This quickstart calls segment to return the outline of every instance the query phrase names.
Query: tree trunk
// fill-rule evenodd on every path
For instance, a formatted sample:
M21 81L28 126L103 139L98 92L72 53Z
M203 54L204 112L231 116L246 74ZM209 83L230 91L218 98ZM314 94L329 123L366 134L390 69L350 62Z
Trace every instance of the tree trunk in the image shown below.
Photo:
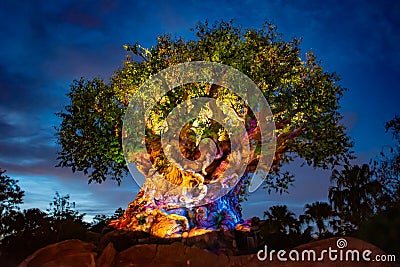
M200 234L212 230L220 229L225 230L233 230L239 223L243 222L239 200L239 195L243 181L239 181L237 185L227 194L213 202L201 206L187 207L175 207L168 204L164 205L157 202L152 194L146 188L146 183L141 188L135 200L129 204L124 214L120 219L112 221L109 225L115 228L136 231L143 231L148 232L155 236L162 237L176 237L180 236L186 232L192 235Z
M129 204L123 216L119 219L111 222L110 226L120 229L148 232L153 235L161 237L172 237L182 235L186 233L190 234L197 231L201 232L218 229L229 230L242 227L247 228L248 224L240 225L243 221L239 199L247 185L248 174L253 173L261 156L255 149L261 142L261 131L255 119L249 119L244 133L233 134L231 140L224 138L212 138L217 148L212 162L202 151L212 151L208 149L202 149L202 143L197 144L191 132L191 124L187 123L180 132L174 134L180 137L168 141L164 149L161 144L161 137L154 133L145 136L146 151L129 150L128 162L134 162L146 179L135 200ZM164 154L176 154L180 151L186 159L193 160L202 159L199 166L192 165L188 168L186 162L165 164L171 158L179 158L175 156L168 158ZM218 133L220 126L217 122L211 122L209 128ZM275 156L273 165L279 161L279 157ZM249 144L249 150L246 150L242 144ZM269 166L263 166L265 172L269 171ZM214 201L198 202L205 199ZM285 153L284 148L278 153Z

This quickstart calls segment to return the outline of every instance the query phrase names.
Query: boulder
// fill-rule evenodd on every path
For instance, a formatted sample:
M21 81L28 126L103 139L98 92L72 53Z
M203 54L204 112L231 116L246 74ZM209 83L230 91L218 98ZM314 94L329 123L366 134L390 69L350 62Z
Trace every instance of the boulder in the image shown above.
M72 239L49 245L45 247L40 249L23 261L18 267L43 267L60 266L69 267L67 266L75 267L79 262L79 266L86 267L95 267L96 265L95 260L96 256L96 252L94 252L95 246L91 243L84 242L76 239Z
M279 261L275 254L271 261L269 257L264 260L260 260L258 256L263 256L263 253L235 256L227 254L217 254L206 249L186 245L181 242L177 242L169 244L140 244L132 246L120 252L114 249L114 244L110 243L105 247L96 261L95 245L77 240L68 240L59 243L50 245L39 250L22 262L19 266L23 267L40 266L123 266L136 266L140 267L147 266L230 266L273 266L277 267L292 266L326 266L330 267L343 266L369 266L380 267L399 266L392 262L360 261L347 261L338 259L335 261L330 261L326 254L323 260L315 262L307 260L305 261ZM300 255L304 251L308 251L313 250L319 256L323 250L333 249L338 251L342 251L344 256L348 250L357 250L361 253L366 250L371 250L371 261L377 255L386 255L383 251L371 244L358 239L349 237L343 238L336 237L328 239L311 242L294 248L285 252L287 257L291 251L296 250ZM202 241L209 240L212 244L212 239L222 239L231 240L233 236L229 236L222 237L227 233L217 233L207 237Z
M137 245L129 248L119 253L118 254L115 259L115 266L156 266L151 262L155 259L157 251L157 246L159 245L153 244L146 244L142 245Z
M126 249L132 246L136 245L140 243L145 243L149 242L150 234L145 232L137 231L114 230L113 231L106 233L100 240L99 249L102 250L107 246L110 242L113 243L113 247L118 251L121 251Z
M96 266L99 267L106 267L113 266L114 264L114 260L117 253L117 252L114 248L113 243L110 242L102 252L100 256L96 261Z
M169 245L159 244L138 245L121 252L118 255L115 262L115 266L141 266L195 266L216 266L214 267L223 266L229 266L228 264L229 260L227 256L223 255L217 255L211 252L202 249L191 247L189 247L177 242Z

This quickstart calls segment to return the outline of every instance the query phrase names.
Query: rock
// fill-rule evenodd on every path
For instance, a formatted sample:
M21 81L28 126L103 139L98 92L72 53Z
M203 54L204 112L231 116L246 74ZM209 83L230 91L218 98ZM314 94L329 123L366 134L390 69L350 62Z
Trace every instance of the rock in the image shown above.
M76 239L72 239L49 245L45 247L40 249L23 261L18 267L41 267L60 266L69 267L67 266L75 267L79 262L79 266L86 267L95 267L96 265L95 260L96 254L94 251L95 247L93 244L84 242Z
M133 246L117 254L115 259L114 266L138 266L142 267L143 266L156 266L151 263L155 259L158 245L154 244L147 244L143 245L139 245Z
M206 249L210 251L215 251L217 247L217 241L219 236L219 232L215 231L208 231L204 229L198 229L204 231L206 231L202 234L193 234L193 232L197 229L193 229L189 232L189 236L186 241L186 245L190 247L194 247L202 249Z
M252 225L250 226L257 226L259 225L261 221L259 217L252 217L251 220L250 224Z
M287 261L285 262L277 260L276 253L271 262L268 257L265 261L258 260L257 253L254 254L237 256L221 254L217 254L205 249L185 245L180 242L176 242L171 244L142 244L132 246L120 252L116 251L110 242L95 262L95 258L94 245L77 240L68 240L56 244L50 245L37 251L20 264L21 267L36 266L109 266L111 267L116 266L120 267L129 266L147 267L158 266L228 266L272 266L276 267L293 266L326 266L330 267L343 266L350 266L354 267L363 266L386 267L398 265L388 262L376 262L352 261L348 262L337 260L331 262L327 256L321 261L317 262L309 261ZM371 259L376 255L386 255L383 251L373 245L358 239L349 237L345 238L347 245L342 249L338 249L337 243L340 238L337 237L313 242L296 247L286 252L286 257L291 250L297 250L300 254L305 250L309 251L311 250L315 251L317 255L321 255L321 251L330 248L343 251L343 256L349 250L357 250L361 252L368 249L372 251ZM208 235L208 237L196 236L196 238L202 237L203 242L207 241L215 245L222 246L220 242L224 242L232 238L231 233L221 232L216 232Z
M97 259L96 264L97 267L106 267L113 266L114 264L114 260L117 253L117 252L114 248L113 243L110 242L107 246L102 252L99 258Z
M235 239L234 233L231 231L224 231L220 230L216 231L212 231L206 230L208 231L200 235L191 235L189 232L189 238L185 239L184 243L189 246L207 250L216 254L233 255L238 253L237 249L233 246Z
M145 232L137 231L114 230L105 234L101 239L100 242L99 249L102 250L111 242L113 243L113 247L118 251L121 251L139 243L144 243L149 240L150 234Z
M229 260L227 256L223 255L216 255L210 252L201 249L185 246L180 243L174 243L169 245L158 245L154 244L148 245L138 245L128 249L119 253L115 262L115 266L141 266L139 267L146 266L210 266L216 267L221 266L229 266L228 264Z
M229 266L229 260L227 256L225 255L217 255L213 253L207 251L192 247L193 248L189 248L186 252L185 258L187 263L189 263L189 266L211 266L216 267L220 266L222 267Z

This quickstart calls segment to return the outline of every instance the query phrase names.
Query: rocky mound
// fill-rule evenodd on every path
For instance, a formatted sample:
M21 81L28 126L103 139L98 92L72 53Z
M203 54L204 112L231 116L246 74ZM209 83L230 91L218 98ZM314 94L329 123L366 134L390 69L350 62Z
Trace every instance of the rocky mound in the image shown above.
M321 255L322 250L336 250L338 257L336 261L330 261L326 253L323 260L318 262L306 261L300 262L291 261L283 262L278 260L275 253L271 260L267 257L263 262L259 259L265 256L264 250L255 254L234 256L223 254L216 254L207 250L195 247L188 246L181 242L177 242L169 244L140 244L132 246L121 251L117 251L112 242L109 242L105 248L100 251L95 245L78 240L68 240L45 247L37 251L26 259L19 265L20 267L73 266L141 266L248 266L400 266L390 262L381 262L373 261L376 255L386 255L383 251L371 244L355 238L346 237L345 239L333 238L312 242L295 248L286 252L285 257L288 258L291 254L294 258L297 254L291 251L296 250L300 256L304 251L307 256L310 250L316 251L316 255ZM366 253L371 260L370 262L362 261L345 261L345 254L351 255L354 250L360 251L360 258L363 251L370 250L372 253ZM341 252L343 256L343 260L339 260Z

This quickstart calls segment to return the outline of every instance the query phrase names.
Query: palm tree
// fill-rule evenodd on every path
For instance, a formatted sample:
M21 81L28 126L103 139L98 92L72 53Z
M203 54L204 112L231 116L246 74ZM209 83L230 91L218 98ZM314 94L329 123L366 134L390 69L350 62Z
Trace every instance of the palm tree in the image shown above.
M298 233L299 231L299 223L297 219L296 218L294 213L289 211L286 205L279 205L275 206L271 206L268 211L264 211L264 218L267 217L267 222L271 225L276 225L278 229L281 233L287 234Z
M327 227L325 223L326 220L330 218L334 215L334 213L330 204L329 203L316 201L311 204L306 204L305 206L305 210L304 215L300 215L300 222L309 224L311 222L315 222L316 225L318 230L318 238L322 237L322 235L326 233L327 229Z
M352 224L354 229L357 229L361 222L365 221L365 220L375 213L376 200L382 195L383 187L379 181L372 179L373 173L367 164L363 164L361 167L357 165L351 166L345 165L344 169L340 171L334 170L330 180L336 184L329 189L329 199L332 204L335 211L337 211L341 219Z

